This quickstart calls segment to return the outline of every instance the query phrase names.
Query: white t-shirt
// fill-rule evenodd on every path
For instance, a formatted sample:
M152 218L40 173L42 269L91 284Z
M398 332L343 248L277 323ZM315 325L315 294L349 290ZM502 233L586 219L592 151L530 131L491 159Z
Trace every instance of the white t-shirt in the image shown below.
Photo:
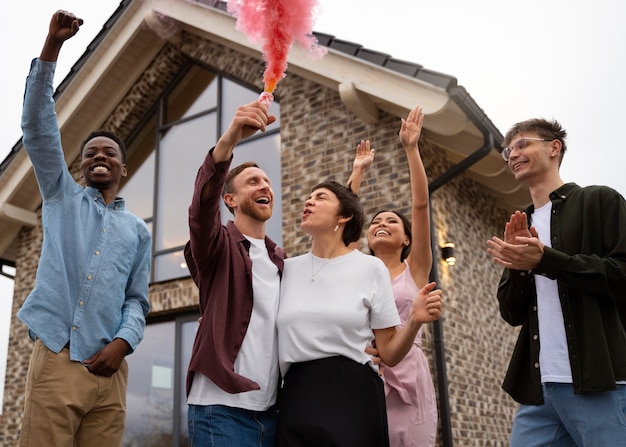
M559 294L557 281L541 275L534 275L537 297L540 350L539 360L542 383L552 382L563 383L572 383L572 377L562 309ZM549 202L545 205L533 211L532 222L538 233L540 241L547 247L551 247L551 233L550 226L552 203Z
M279 377L278 368L278 355L276 331L276 317L278 309L280 281L277 267L270 259L263 239L255 239L245 236L251 243L249 255L252 261L252 280L254 303L248 328L234 365L235 372L258 383L262 389L232 394L226 392L213 383L210 379L200 373L195 373L187 403L198 405L223 405L257 411L266 410L275 403Z
M398 326L400 321L394 299L388 270L380 259L355 250L347 254L330 260L318 258L309 253L286 260L281 284L280 303L277 320L280 369L284 377L292 363L307 361L341 355L363 364L370 362L375 370L370 357L364 350L373 339L372 330Z

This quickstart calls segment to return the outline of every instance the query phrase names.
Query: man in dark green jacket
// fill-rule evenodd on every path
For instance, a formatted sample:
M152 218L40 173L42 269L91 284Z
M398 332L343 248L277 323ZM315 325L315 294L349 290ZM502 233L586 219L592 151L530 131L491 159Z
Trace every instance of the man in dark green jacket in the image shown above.
M626 203L619 193L605 186L582 187L561 181L559 169L566 147L566 132L557 121L533 119L515 124L505 137L502 155L516 178L529 187L533 203L524 212L516 211L506 224L503 239L495 237L488 241L488 252L497 263L505 267L497 292L502 318L510 324L521 328L503 387L520 405L514 420L510 446L623 446L626 439Z

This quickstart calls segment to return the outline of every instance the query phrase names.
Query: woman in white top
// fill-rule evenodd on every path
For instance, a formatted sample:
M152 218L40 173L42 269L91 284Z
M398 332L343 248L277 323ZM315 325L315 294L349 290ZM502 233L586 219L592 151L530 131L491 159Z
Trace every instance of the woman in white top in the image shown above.
M379 356L388 365L396 365L409 350L418 331L423 313L441 305L434 283L429 284L421 290L413 305L411 315L402 329L395 329L400 322L394 299L388 271L379 259L348 248L349 244L358 240L363 226L364 216L356 194L337 182L324 182L314 187L305 203L301 227L312 239L311 252L286 260L281 285L281 296L277 321L280 369L284 380L279 396L279 417L277 431L276 447L326 447L383 447L389 445L383 383L365 349L375 336Z

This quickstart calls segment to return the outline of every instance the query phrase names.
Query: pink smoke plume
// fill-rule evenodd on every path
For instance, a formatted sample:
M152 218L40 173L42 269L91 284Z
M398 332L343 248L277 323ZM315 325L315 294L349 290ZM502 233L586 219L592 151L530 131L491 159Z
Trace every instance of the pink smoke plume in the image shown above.
M273 100L273 93L279 81L286 75L288 54L294 42L298 44L306 50L315 58L321 58L326 54L327 49L318 45L317 39L312 33L315 9L318 0L228 0L227 8L230 13L237 18L236 29L243 32L248 38L251 43L261 45L266 66L263 76L264 82L264 92L261 96L261 100L267 101L266 106Z

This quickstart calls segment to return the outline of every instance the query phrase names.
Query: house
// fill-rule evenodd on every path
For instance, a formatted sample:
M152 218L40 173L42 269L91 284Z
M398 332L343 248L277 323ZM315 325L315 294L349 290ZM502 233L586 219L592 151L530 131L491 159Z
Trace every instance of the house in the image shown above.
M424 109L425 119L420 148L430 181L434 256L433 274L447 297L444 318L427 328L424 341L439 399L440 423L438 445L507 445L515 404L500 388L517 333L500 319L495 293L501 270L486 255L485 239L500 233L511 211L530 203L529 193L516 182L498 153L503 136L455 78L330 35L316 34L320 44L329 47L323 60L313 60L298 46L290 52L287 76L279 84L271 110L280 119L265 132L239 145L234 163L253 158L270 175L278 203L267 231L293 255L307 251L308 240L298 227L303 198L321 178L347 179L357 142L370 138L378 154L360 191L367 215L385 207L408 211L408 170L397 136L400 120L418 103ZM124 0L55 92L56 106L67 162L77 179L80 143L92 129L107 128L126 138L129 176L121 191L129 209L147 222L154 236L150 297L152 307L144 340L129 358L128 415L124 446L186 445L186 408L183 382L197 324L198 291L190 277L181 252L188 238L187 215L195 174L203 158L229 122L237 105L255 100L263 88L264 63L259 49L235 28L235 19L225 12L224 1ZM0 259L16 267L13 313L0 438L5 446L17 445L31 342L15 314L33 287L41 243L41 199L27 154L19 141L0 166ZM438 247L453 241L457 265L451 266L443 261Z

